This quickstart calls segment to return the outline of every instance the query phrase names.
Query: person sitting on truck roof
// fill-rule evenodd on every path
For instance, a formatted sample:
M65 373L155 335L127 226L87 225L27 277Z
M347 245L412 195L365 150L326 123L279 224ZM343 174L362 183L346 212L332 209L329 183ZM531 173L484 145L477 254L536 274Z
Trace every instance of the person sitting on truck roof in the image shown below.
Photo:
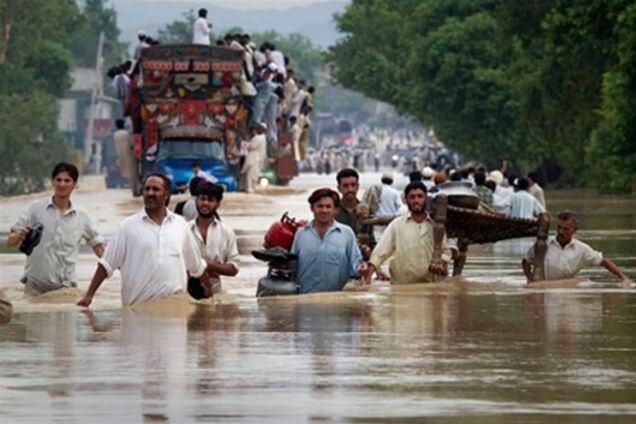
M198 17L194 23L193 36L192 44L211 45L210 38L212 24L207 22L207 11L204 7L198 10Z

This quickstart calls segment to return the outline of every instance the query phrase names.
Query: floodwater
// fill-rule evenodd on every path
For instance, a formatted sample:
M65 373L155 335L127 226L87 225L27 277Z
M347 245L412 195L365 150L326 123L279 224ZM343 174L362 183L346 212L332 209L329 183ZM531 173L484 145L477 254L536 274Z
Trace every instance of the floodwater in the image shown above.
M636 419L636 289L619 290L616 279L599 268L584 271L582 282L568 281L548 286L526 287L519 266L520 257L533 241L517 240L472 248L462 281L401 287L378 283L368 291L358 291L352 286L346 292L254 300L255 281L265 268L246 254L262 235L263 218L243 217L228 198L226 219L239 231L244 261L238 278L224 280L225 293L210 303L194 304L181 297L125 309L117 305L118 281L106 282L98 293L95 307L89 311L72 306L80 291L70 290L34 300L19 299L16 278L23 259L15 254L3 254L1 286L16 305L16 316L0 332L0 422L143 422L259 422L346 421L350 422L525 423L632 423ZM612 196L596 197L591 191L548 192L549 208L553 214L567 207L581 212L580 238L599 248L636 280L636 199ZM265 196L258 198L275 217L281 204L299 216L306 207L306 193L290 192L269 205ZM95 263L87 252L79 262L80 288L86 288ZM296 188L334 183L314 176L295 181Z

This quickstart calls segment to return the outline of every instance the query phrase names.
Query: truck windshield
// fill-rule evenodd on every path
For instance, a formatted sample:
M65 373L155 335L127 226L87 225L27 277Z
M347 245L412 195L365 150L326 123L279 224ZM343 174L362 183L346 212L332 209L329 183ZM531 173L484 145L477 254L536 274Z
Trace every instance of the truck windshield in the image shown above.
M172 158L187 159L215 159L224 160L224 152L223 145L218 141L180 139L178 140L165 140L160 143L158 155L160 159Z

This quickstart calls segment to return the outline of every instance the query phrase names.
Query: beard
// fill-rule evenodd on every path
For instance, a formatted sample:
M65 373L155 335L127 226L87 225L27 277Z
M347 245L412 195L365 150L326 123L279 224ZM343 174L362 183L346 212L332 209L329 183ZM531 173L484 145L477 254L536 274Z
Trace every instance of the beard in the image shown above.
M197 212L200 217L205 219L209 219L215 216L216 214L216 210L208 210L208 212L207 213L203 213L197 206Z
M425 204L423 205L407 205L410 212L418 214L426 211L426 206Z

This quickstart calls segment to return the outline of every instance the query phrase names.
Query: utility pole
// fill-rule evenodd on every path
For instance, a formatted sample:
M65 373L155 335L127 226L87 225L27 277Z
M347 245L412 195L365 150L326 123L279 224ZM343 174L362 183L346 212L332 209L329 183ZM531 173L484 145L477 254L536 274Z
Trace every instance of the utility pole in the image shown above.
M95 148L94 162L93 163L94 168L92 171L98 173L101 168L101 150L94 139L94 121L96 113L98 95L102 95L101 90L102 83L100 79L102 76L102 66L103 60L102 55L105 38L104 32L102 31L99 36L96 60L95 73L96 78L93 82L90 99L89 112L89 118L84 143L84 164L87 169L91 163L91 157L93 153L93 148Z

